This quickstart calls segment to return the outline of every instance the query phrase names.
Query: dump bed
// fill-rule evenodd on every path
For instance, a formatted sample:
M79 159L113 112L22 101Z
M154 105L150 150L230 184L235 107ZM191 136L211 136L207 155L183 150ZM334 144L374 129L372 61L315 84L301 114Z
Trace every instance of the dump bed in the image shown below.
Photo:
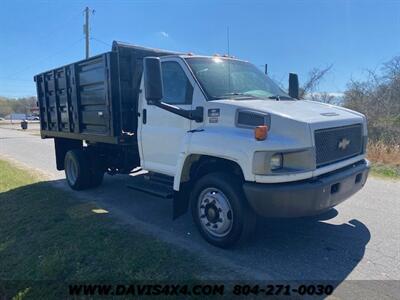
M146 48L115 42L112 47L112 51L36 75L34 79L36 83L38 103L40 114L41 134L42 138L57 137L107 143L118 144L136 143L138 95L143 66L143 58L147 56L157 56L172 55L177 53L162 50Z

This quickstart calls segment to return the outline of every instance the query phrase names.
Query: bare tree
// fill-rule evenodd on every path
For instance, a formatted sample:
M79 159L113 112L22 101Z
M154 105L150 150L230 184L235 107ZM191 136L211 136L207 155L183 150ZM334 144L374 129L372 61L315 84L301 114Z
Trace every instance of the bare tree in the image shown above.
M348 85L344 99L344 106L361 112L367 116L369 134L369 138L375 141L380 140L387 144L393 144L400 145L400 57L395 57L383 65L380 73L373 71L368 71L368 76L366 80L362 81L351 81Z
M314 68L308 73L308 77L307 79L300 89L300 90L299 94L300 98L304 98L305 96L310 94L314 92L316 88L328 72L332 69L333 65L332 64L322 69L318 68Z
M340 99L338 99L338 97L330 93L324 92L320 93L313 93L309 94L311 100L325 103L330 104L336 105L340 104Z
M382 70L384 71L386 79L399 79L400 71L400 56L396 56L389 61L383 64Z

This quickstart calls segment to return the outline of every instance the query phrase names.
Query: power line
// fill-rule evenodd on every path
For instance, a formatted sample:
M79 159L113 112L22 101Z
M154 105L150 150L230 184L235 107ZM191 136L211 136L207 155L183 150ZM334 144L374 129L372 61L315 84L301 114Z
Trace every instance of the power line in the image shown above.
M32 80L25 79L15 78L16 75L18 75L24 71L25 71L33 67L38 63L56 56L63 53L63 51L61 51L51 56L43 58L31 65L15 73L10 77L0 77L0 80L10 81L21 82L32 82ZM101 44L108 46L108 47L112 47L112 44L111 44L100 39L92 36L91 38L90 36L90 40L93 40ZM77 41L69 46L70 47L83 40L85 38L82 38Z
M9 80L18 79L15 77L23 72L28 70L35 66L39 63L44 62L42 61L48 60L54 57L59 55L70 51L70 47L74 46L83 40L85 38L80 38L80 39L74 42L67 46L65 45L63 46L63 50L57 52L52 54L53 55L48 56L36 61L36 62L20 70L13 74L9 77Z
M68 46L63 46L63 50L66 49L66 51L59 51L49 56L47 56L42 59L37 60L36 62L14 73L9 77L3 79L7 80L18 80L18 78L14 78L18 75L25 71L30 69L40 62L40 63L44 61L52 58L69 50L68 47L70 47L75 46L75 45L83 40L83 38L80 38L80 39L74 42ZM64 19L64 21L61 21L63 26L60 26L60 22L50 27L50 29L55 29L57 30L56 34L50 34L49 35L48 30L45 32L39 32L39 34L35 37L40 40L40 37L55 36L59 36L60 34L60 28L68 28L67 24L68 24L82 14L82 10L78 13L73 14L68 18ZM94 10L92 10L92 13L94 13Z
M70 48L81 42L84 38L83 37L79 39L68 45L63 45L62 50L54 52L54 50L50 55L46 56L41 59L37 60L33 63L17 71L10 76L6 77L0 77L0 80L6 81L2 83L8 86L12 85L23 86L23 83L18 84L17 82L29 82L33 83L33 80L27 80L16 77L26 71L31 69L46 60L49 60L61 54L65 53L70 50ZM89 47L88 43L89 35L89 20L87 15L85 27L84 27L86 35L87 49L86 47L87 57L89 54ZM69 18L65 19L61 24L69 24L73 19L74 21L79 14L74 14ZM60 32L59 31L60 27L63 28L69 28L66 26L60 26L61 23L57 23L57 33L53 36L58 36ZM49 36L48 30L45 32L40 32L38 36ZM84 10L88 13L88 7ZM91 10L92 14L94 14L94 10ZM82 12L79 12L80 16Z
M91 39L92 40L96 41L107 46L112 47L112 44L109 43L104 41L92 36Z
M15 79L11 79L7 77L0 77L0 80L3 80L17 82L32 82L32 80L24 79L19 79L21 78Z
M55 37L62 36L64 35L60 34L60 29L67 29L70 27L66 25L68 25L73 21L82 16L82 12L80 10L79 13L72 14L68 17L64 19L59 21L50 23L48 27L46 24L46 31L42 31L33 33L31 33L35 35L35 39L39 41L45 38L48 39L49 36ZM4 60L6 61L14 58L16 56L12 56L6 57ZM12 47L10 47L5 49L8 52L14 48ZM4 52L4 48L2 44L3 50Z

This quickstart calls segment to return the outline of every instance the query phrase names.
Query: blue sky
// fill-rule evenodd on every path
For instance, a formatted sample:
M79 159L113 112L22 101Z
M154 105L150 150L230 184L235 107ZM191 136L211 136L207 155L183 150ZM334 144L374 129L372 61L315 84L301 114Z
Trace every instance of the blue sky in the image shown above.
M362 79L366 74L366 69L376 69L395 55L400 55L400 1L337 0L325 1L291 1L287 0L273 1L189 1L151 1L38 1L0 0L0 96L18 97L36 94L32 79L33 74L84 58L83 19L83 10L86 5L96 10L91 19L91 55L108 51L113 40L119 40L146 46L204 54L227 53L227 26L230 32L230 54L252 62L259 67L268 62L271 77L286 84L288 72L298 72L301 80L314 67L324 67L333 63L333 69L320 86L320 91L343 92L349 79Z

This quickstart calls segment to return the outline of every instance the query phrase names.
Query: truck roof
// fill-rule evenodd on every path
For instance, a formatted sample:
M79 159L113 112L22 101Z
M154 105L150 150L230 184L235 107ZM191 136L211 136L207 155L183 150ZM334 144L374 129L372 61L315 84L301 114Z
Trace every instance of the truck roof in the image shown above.
M148 51L158 53L163 53L163 56L168 57L176 57L176 56L184 58L190 58L194 57L199 58L214 58L218 57L222 59L228 59L233 60L244 61L245 60L238 59L232 56L215 54L213 55L197 55L190 52L181 52L161 49L157 48L153 48L140 46L134 44L130 44L125 42L118 41L114 41L112 45L112 51L117 51L122 48L130 49L140 51Z
M169 55L179 55L184 54L183 52L179 52L175 51L167 50L156 48L145 47L118 41L113 41L112 46L112 51L117 51L122 48L134 50L139 51L146 51L150 52L161 53Z

